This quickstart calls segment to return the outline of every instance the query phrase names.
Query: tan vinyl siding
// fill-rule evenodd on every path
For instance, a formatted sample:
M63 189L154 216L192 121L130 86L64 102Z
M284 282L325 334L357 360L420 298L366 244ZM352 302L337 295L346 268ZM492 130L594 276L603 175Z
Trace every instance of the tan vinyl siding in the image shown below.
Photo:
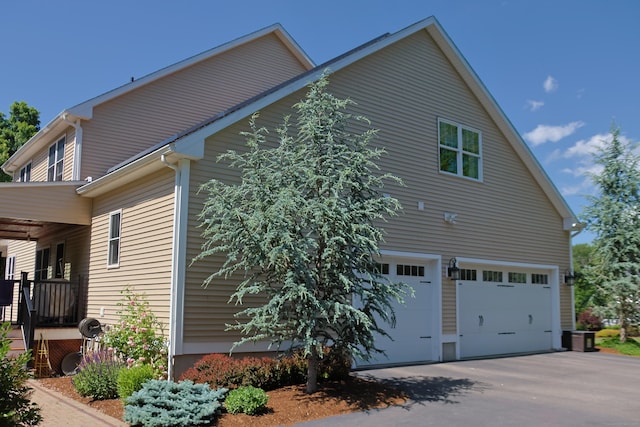
M169 315L174 203L174 172L167 168L146 177L126 187L95 199L94 204L94 217L91 232L91 257L89 272L88 316L97 317L105 323L112 323L117 320L118 303L122 296L121 291L128 286L137 293L144 293L149 301L153 312L167 327ZM107 268L107 245L109 229L109 213L122 209L120 252L120 263L118 268ZM99 317L101 307L105 308L103 317Z
M104 174L110 168L169 137L300 73L306 70L274 34L270 34L151 83L96 107L93 114L94 118L84 125L83 157L81 179L91 175L94 179Z
M33 274L35 263L35 253L36 241L9 241L7 257L16 256L15 267L15 279L19 279L22 272L28 272L30 280L34 278Z
M58 229L37 242L37 249L50 248L50 265L48 277L52 278L54 273L56 250L57 244L61 243L65 244L64 261L64 278L73 281L77 281L79 275L86 276L88 273L89 254L87 250L89 246L90 230L90 226L65 226ZM29 276L33 279L33 273Z
M69 127L66 132L60 134L49 142L46 146L35 155L32 159L31 181L47 181L48 161L48 155L49 147L60 140L63 137L65 137L65 148L63 168L63 180L68 181L72 180L74 150L75 142L75 128ZM19 169L16 175L16 180L19 176Z
M442 254L444 263L452 256L545 265L559 265L562 271L569 265L568 232L562 230L563 220L498 128L428 34L423 30L332 75L329 90L340 97L349 97L357 102L356 110L369 118L379 131L375 144L386 149L387 153L378 163L383 171L402 177L405 186L389 185L384 191L399 199L404 212L382 225L386 231L383 249L430 254ZM193 266L188 270L185 317L185 341L202 341L223 336L224 324L238 308L226 304L234 283L220 283L206 291L199 287L207 273L215 270L219 264L212 261ZM482 182L440 174L438 166L437 118L443 118L479 130L482 134L482 157L484 177ZM247 119L207 139L205 159L194 165L192 172L192 190L214 174L225 181L235 179L214 159L220 147L238 149L245 143L238 133L248 128ZM443 280L443 334L456 333L456 289L447 280ZM280 123L285 109L304 96L303 90L261 111L259 125L271 128ZM201 195L192 197L188 260L198 253L201 241L195 218L201 207ZM565 286L561 284L562 325L570 326L570 295ZM458 213L457 223L453 225L443 221L444 212ZM424 210L417 210L418 201L424 202Z

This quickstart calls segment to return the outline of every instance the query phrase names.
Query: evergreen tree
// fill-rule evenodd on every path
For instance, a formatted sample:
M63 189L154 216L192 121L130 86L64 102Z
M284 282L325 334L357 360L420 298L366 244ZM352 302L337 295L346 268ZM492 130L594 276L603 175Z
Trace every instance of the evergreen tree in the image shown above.
M39 113L35 108L28 106L26 102L20 102L16 101L10 107L10 113L8 118L5 118L4 114L0 111L0 165L5 163L16 151L34 135L38 132L40 124ZM0 171L0 181L11 181L11 177Z
M304 349L308 363L307 393L316 392L318 363L326 346L347 356L357 356L366 360L379 351L374 344L374 333L387 335L381 324L395 322L392 304L394 300L402 301L406 285L388 282L378 271L373 258L378 254L383 232L374 223L396 213L400 206L396 199L382 196L379 192L387 180L400 184L400 179L379 172L375 162L385 151L368 146L376 131L369 129L357 135L346 130L350 124L370 124L367 120L346 112L352 101L335 97L326 91L328 79L324 76L311 85L305 98L293 107L297 119L295 130L290 128L288 116L277 130L278 139L268 149L267 130L256 126L257 115L250 122L252 131L245 134L248 149L246 153L228 152L219 158L241 171L241 184L226 184L214 179L201 187L208 195L200 216L205 242L197 260L219 253L226 253L226 261L221 269L206 278L205 287L217 278L241 272L246 275L230 299L242 304L248 296L259 294L266 297L263 304L245 308L237 315L238 323L227 328L241 331L245 337L234 345L267 339L274 344L291 343Z
M605 298L606 305L600 307L601 313L614 315L620 322L620 342L625 342L629 325L638 322L640 311L640 157L634 153L635 146L621 140L619 129L614 127L611 132L611 141L606 141L594 158L596 164L602 166L602 172L591 176L598 190L598 194L589 198L589 204L584 212L588 227L596 236L593 242L593 251L596 261L595 265L587 270L590 278L599 288Z

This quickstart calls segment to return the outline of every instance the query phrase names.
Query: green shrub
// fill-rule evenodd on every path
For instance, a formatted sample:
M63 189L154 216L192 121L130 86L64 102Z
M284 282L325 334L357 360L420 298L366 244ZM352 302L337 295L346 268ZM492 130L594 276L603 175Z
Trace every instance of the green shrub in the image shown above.
M149 380L154 378L154 371L152 365L147 364L137 366L133 366L129 368L120 369L117 380L117 387L118 395L121 399L125 399L130 396L135 392L141 389L144 383Z
M626 343L621 343L617 337L611 338L605 338L601 340L598 346L604 348L611 348L616 350L622 354L632 356L640 356L640 343L631 338L627 339Z
M154 427L159 426L188 426L211 425L220 412L221 405L220 401L224 399L227 389L211 390L207 384L195 384L191 381L183 381L176 383L163 380L148 380L140 390L135 392L125 400L124 420L134 426Z
M118 397L117 379L120 371L125 367L124 363L119 360L110 352L103 352L95 352L85 355L78 366L78 372L72 379L74 387L79 394L86 397L89 396L96 400L100 400L113 399Z
M243 386L229 392L229 393L225 400L224 405L227 411L232 414L243 413L250 415L256 415L265 411L268 399L268 395L262 389L249 386Z
M30 373L24 368L31 358L30 351L22 354L16 357L7 357L11 347L11 341L8 336L11 327L10 323L2 323L0 329L0 426L33 426L38 424L42 419L39 407L29 399L32 389L25 385Z
M166 378L167 370L167 343L163 333L164 327L151 310L149 303L144 295L137 295L127 288L122 291L123 299L117 304L121 307L118 312L120 318L119 322L109 328L104 334L103 342L107 349L112 351L119 357L127 362L127 366L146 364L153 366L156 378Z
M612 329L608 328L606 329L602 329L596 332L595 336L599 338L604 338L619 337L620 333L619 329Z
M260 358L253 357L233 358L225 354L212 354L205 356L195 363L193 367L183 373L180 379L188 379L198 383L207 383L214 387L221 387L236 388L242 386L251 386L267 390L271 390L285 386L305 383L307 374L307 360L301 352L297 351L291 354L277 358L266 357ZM326 350L324 356L319 365L319 379L324 380L342 380L348 377L350 370L350 359L339 352Z

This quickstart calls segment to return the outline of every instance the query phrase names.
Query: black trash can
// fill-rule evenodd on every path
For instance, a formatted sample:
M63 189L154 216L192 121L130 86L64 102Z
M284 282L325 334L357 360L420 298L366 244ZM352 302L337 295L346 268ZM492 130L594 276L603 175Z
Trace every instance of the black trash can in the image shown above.
M562 341L561 339L562 347L569 351L573 350L572 349L572 331L570 330L564 330L562 333Z
M571 345L572 343L572 351L589 352L595 351L595 332L589 331L573 331L571 337L572 335Z

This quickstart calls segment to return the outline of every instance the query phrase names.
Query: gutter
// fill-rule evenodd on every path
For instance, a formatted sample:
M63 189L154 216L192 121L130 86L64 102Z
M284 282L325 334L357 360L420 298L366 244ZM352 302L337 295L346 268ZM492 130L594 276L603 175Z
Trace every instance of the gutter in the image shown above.
M68 119L69 114L65 112L62 116L62 120L71 125L76 130L75 137L74 152L73 165L72 176L72 180L76 181L80 181L81 165L82 148L83 138L83 130L81 126L81 120L77 119L75 122Z

